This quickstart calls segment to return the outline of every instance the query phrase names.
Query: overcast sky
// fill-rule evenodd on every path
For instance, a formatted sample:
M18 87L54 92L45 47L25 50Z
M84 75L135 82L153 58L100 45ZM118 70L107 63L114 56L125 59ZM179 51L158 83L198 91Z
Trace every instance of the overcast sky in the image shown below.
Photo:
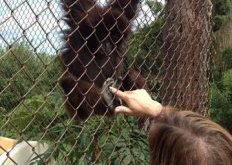
M62 21L59 21L62 16L62 12L59 6L59 0L0 0L0 47L4 47L17 41L23 41L30 42L32 47L36 49L37 52L45 51L55 55L55 51L61 47L60 35L61 30L66 28ZM145 23L152 22L154 18L146 5L142 5L143 10L141 11L139 16L137 19L138 25L141 26ZM100 4L104 2L104 0L100 0ZM144 14L148 16L144 17Z

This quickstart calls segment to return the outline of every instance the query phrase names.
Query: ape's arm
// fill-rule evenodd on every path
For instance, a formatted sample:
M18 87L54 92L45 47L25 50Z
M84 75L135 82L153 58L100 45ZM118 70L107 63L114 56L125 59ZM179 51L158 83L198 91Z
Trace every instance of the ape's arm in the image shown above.
M98 17L100 17L99 13L99 9L100 9L94 0L61 0L62 7L66 13L65 18L66 23L72 28L72 27L77 28L78 25L80 25L80 23L87 23L91 22L93 18L95 19Z
M139 0L111 0L109 3L112 7L117 9L122 13L130 20L136 15L137 11L138 3L141 1Z

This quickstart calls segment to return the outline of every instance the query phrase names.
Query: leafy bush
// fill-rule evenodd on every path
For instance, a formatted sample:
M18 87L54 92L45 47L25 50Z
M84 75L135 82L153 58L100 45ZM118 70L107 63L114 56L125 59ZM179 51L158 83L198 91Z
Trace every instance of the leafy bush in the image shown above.
M24 43L16 44L16 45L8 50L0 50L0 91L1 95L0 100L0 106L7 110L11 110L15 108L21 101L23 99L28 97L28 98L36 94L40 94L43 91L49 91L57 80L60 73L60 67L58 66L58 62L55 58L42 53L38 53L36 54L32 51L28 45Z
M127 54L126 64L128 68L132 68L136 70L140 69L139 70L144 78L147 79L147 84L154 94L157 93L157 89L159 88L160 83L159 80L161 79L156 77L160 71L161 63L162 65L163 55L162 50L160 49L163 44L163 41L162 28L164 24L164 19L162 18L157 18L155 22L154 22L149 25L147 25L142 28L137 30L137 31L130 39L128 47L129 47ZM149 80L148 78L149 75Z
M227 47L229 48L224 49L219 55L221 67L223 68L223 71L225 71L229 69L232 69L232 47Z
M67 118L68 117L64 117L65 113L64 109L61 108L62 103L62 99L61 94L57 92L52 92L49 96L45 97L47 95L35 95L30 98L25 99L14 111L11 111L1 116L3 116L2 125L4 125L3 130L5 133L5 135L14 138L19 139L23 134L26 139L34 139L32 140L40 139L42 135L46 130L47 126L49 125L53 126L53 123L58 124L59 120Z
M228 17L226 16L218 16L218 15L214 17L213 22L213 31L217 31L224 25L227 20Z
M227 129L231 132L232 132L232 88L232 69L230 69L223 74L222 81L221 80L222 85L219 89L217 85L213 83L211 86L211 103L210 108L209 115L213 120L217 122L221 125Z
M125 118L122 116L117 117L117 120L111 121L102 117L93 117L84 123L75 123L67 116L65 111L62 107L62 101L61 93L56 92L46 97L42 95L36 95L29 99L26 99L21 106L20 106L14 111L4 115L4 119L0 123L6 136L18 139L29 140L38 140L41 142L46 142L50 147L44 155L42 155L43 160L39 159L41 162L50 159L51 153L59 164L69 163L67 164L82 164L85 162L88 164L96 161L100 165L117 163L120 164L132 164L148 162L148 148L147 144L146 133L137 128L136 124L136 118L130 116L125 124ZM70 155L67 158L66 154Z
M232 47L227 47L229 48L225 48L225 49L220 51L214 56L214 60L215 62L212 70L213 80L214 81L220 86L221 84L221 80L224 72L230 69L232 69Z
M228 19L228 16L227 15L231 9L231 1L229 0L212 0L213 6L213 24L214 22L213 27L213 31L216 31L220 29L225 23Z
M213 8L213 15L226 15L230 10L230 5L231 1L229 0L212 0Z
M129 44L130 49L129 49L127 61L128 65L131 67L133 67L128 64L133 64L134 69L135 68L139 67L140 68L144 71L149 71L151 66L152 73L157 73L157 65L159 65L159 62L154 62L161 60L156 58L163 43L163 38L161 31L161 29L164 24L164 18L160 18L150 25L146 25L146 26L140 29L132 36L130 41ZM144 63L147 65L143 65ZM142 64L142 68L141 67Z

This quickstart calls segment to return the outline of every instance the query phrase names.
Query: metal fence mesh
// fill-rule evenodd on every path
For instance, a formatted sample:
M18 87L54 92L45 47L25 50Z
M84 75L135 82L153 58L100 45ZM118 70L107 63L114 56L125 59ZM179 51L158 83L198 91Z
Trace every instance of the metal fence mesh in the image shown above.
M33 164L39 163L66 164L149 164L149 151L147 143L147 129L140 128L147 124L142 123L135 117L120 115L109 117L110 108L96 89L97 86L101 91L103 83L107 78L112 77L119 82L117 87L128 90L144 87L150 92L153 97L164 104L199 112L205 115L208 103L209 55L209 50L211 42L211 24L210 20L211 12L211 3L207 0L195 1L191 0L181 1L176 0L166 1L144 0L138 3L138 12L132 20L129 12L137 0L125 1L107 1L59 0L0 0L0 105L1 119L0 130L2 135L19 140L10 150L0 144L0 151L5 152L5 159L0 159L4 163L20 164L12 152L23 141L35 155L30 155L26 162ZM105 23L111 10L116 8L118 2L121 9L116 12L114 20L108 19L109 23ZM45 152L39 153L36 147L32 141L36 141L45 148ZM119 35L114 36L113 28L121 30ZM104 10L97 9L108 5L109 3L113 4ZM124 17L126 17L128 22L123 25ZM65 79L62 88L59 83ZM100 115L94 115L97 108ZM84 120L78 119L84 113ZM80 14L72 14L76 9ZM114 56L119 56L118 60L114 61ZM127 29L131 29L127 37ZM76 27L73 32L70 27ZM68 116L67 109L71 109ZM99 11L93 14L94 9ZM110 42L106 41L110 37ZM74 54L70 58L69 54ZM123 65L121 69L117 67ZM84 81L84 85L80 85Z

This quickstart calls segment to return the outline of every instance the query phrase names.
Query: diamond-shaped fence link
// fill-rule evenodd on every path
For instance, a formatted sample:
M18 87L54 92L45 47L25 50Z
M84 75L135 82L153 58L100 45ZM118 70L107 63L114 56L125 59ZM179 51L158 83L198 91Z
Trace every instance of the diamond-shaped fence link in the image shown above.
M211 41L211 2L207 0L164 1L148 0L104 0L0 0L0 118L0 127L1 135L15 140L9 141L14 145L7 147L4 143L0 143L0 163L5 164L71 164L75 165L90 164L149 164L149 151L147 141L147 120L130 116L114 114L115 105L120 103L107 92L108 85L113 85L123 90L132 90L138 88L146 88L153 97L164 104L205 114L208 102L209 52Z

